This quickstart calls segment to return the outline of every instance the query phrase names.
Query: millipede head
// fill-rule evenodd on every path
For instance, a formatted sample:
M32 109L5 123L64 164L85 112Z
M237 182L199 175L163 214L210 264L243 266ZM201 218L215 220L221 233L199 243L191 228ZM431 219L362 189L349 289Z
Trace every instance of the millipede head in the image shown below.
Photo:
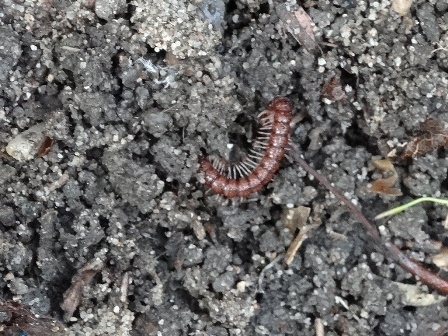
M293 109L293 106L291 102L288 98L284 97L276 97L271 101L269 105L269 109L271 109L278 113L287 114L291 114Z

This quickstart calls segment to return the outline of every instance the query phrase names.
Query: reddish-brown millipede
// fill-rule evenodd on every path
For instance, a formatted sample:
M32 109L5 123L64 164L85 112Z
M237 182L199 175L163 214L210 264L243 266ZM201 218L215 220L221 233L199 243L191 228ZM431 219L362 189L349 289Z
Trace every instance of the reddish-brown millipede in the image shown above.
M246 198L251 194L260 191L273 177L279 168L281 161L285 155L288 145L290 137L290 123L292 119L292 115L293 107L289 99L282 97L276 97L271 101L266 109L258 115L261 126L253 147L245 158L239 163L235 165L231 165L221 159L217 158L211 160L205 159L201 160L199 171L204 174L205 184L215 193L230 198Z

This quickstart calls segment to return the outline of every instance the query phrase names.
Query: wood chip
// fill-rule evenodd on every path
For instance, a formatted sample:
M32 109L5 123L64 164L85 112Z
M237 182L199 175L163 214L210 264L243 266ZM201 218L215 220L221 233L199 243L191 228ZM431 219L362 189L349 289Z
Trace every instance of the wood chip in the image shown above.
M94 261L89 262L86 266L82 267L74 277L72 281L72 285L64 292L63 297L63 301L60 306L65 311L64 318L65 321L69 321L77 307L78 307L81 300L82 292L84 286L88 286L91 282L93 278L103 267L103 262L97 259L92 260Z

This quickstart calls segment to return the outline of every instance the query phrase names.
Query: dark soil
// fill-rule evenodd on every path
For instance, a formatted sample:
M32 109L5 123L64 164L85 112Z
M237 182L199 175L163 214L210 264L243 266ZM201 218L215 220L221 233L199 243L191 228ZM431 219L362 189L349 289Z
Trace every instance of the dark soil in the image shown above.
M133 0L0 0L0 141L3 149L17 134L44 122L46 136L55 142L28 160L18 160L4 151L0 164L0 284L2 303L19 302L22 308L66 325L66 335L303 335L316 335L316 325L323 323L324 335L443 335L448 326L447 303L376 249L368 235L341 203L298 166L286 160L275 178L262 192L242 202L223 202L204 189L197 172L201 156L216 154L228 159L245 153L255 133L257 116L275 95L290 98L301 121L295 125L291 140L301 148L304 158L371 217L380 212L420 196L448 197L446 148L441 147L415 158L399 158L406 144L419 134L421 123L429 117L448 122L448 3L444 0L415 0L407 15L401 16L391 9L391 1L321 0L300 3L315 24L316 49L308 51L293 37L279 10L297 11L296 2L249 0L157 1ZM443 206L423 205L378 223L381 234L433 269L430 258L448 239L444 224L447 211ZM284 227L287 212L300 206L311 208L308 224L320 224L303 243L288 268L282 260L296 233ZM383 174L373 167L372 160L390 157L399 176L396 186L404 195L397 197L373 194L367 186ZM18 322L0 310L0 333L7 335L60 335L50 328L35 329L49 321ZM426 303L405 296L413 289L421 290Z

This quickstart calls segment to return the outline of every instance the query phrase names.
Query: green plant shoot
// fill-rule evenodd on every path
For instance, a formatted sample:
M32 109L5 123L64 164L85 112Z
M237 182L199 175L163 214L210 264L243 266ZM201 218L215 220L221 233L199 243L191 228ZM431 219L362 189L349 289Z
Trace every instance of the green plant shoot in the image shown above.
M375 218L375 220L376 220L397 214L417 204L424 202L431 202L448 206L448 199L442 199L431 197L421 197L405 204L391 209L382 213L378 214Z

